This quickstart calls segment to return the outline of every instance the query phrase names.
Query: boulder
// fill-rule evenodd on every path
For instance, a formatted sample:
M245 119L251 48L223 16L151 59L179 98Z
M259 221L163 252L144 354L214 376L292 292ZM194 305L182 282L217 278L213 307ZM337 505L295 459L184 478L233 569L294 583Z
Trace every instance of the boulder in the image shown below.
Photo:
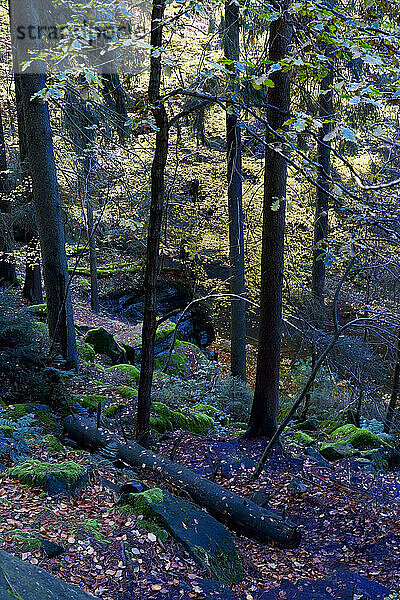
M79 359L84 361L87 363L94 363L95 359L95 352L93 346L85 342L77 341L77 350Z
M72 461L68 461L60 464L53 462L52 463L35 460L28 460L9 469L9 473L10 477L18 480L23 484L40 487L50 496L54 496L62 494L70 495L82 489L88 483L88 476L86 468Z
M108 368L106 372L112 373L119 372L125 374L130 380L132 384L138 384L140 377L140 371L135 366L127 364L118 364Z
M102 327L89 330L83 338L84 342L85 342L93 347L95 352L107 356L111 360L113 365L124 362L125 358L125 351L115 340L113 336Z
M178 541L182 544L199 564L203 568L216 580L229 584L240 582L243 577L242 566L232 538L228 530L209 514L190 503L174 496L167 491L157 488L140 493L123 495L119 504L127 504L133 507L135 514L142 514L145 520L152 522L165 529Z
M49 573L27 562L13 556L4 551L0 550L0 600L9 600L14 598L26 600L93 600L93 596L87 594L76 587L68 584L62 580L55 577Z
M210 430L214 429L214 420L208 415L197 412L190 413L186 415L177 411L171 410L166 404L159 402L154 402L152 408L157 416L150 419L151 425L153 429L160 433L181 429L202 435L206 435Z
M359 453L351 444L344 442L339 442L335 443L327 443L321 444L319 450L322 456L326 459L330 461L341 460L339 459L348 458L358 455Z

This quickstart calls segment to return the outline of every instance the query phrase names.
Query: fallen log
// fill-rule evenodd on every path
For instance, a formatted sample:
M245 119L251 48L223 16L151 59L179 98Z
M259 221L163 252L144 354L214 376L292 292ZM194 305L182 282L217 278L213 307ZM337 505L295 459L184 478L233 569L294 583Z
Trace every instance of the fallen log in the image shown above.
M63 426L69 437L81 445L97 449L112 444L116 452L116 457L136 469L161 479L190 495L193 501L206 510L219 521L238 533L262 543L272 543L283 548L297 548L302 537L296 525L288 520L283 520L280 515L272 511L261 507L256 504L197 474L185 467L142 447L136 443L121 444L117 436L102 429L97 429L93 421L77 416L69 416L63 420Z

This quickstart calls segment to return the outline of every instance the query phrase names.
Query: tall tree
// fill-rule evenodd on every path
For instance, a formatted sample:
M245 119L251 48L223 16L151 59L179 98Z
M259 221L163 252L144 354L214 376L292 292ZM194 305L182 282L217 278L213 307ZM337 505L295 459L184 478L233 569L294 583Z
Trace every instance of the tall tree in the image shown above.
M314 299L323 307L324 299L326 272L325 264L326 242L328 231L329 192L329 184L331 153L331 144L329 137L332 130L333 106L333 85L334 71L332 62L334 53L331 46L325 44L324 53L328 60L326 64L327 72L321 82L318 104L318 115L323 124L318 133L318 145L317 152L318 172L316 194L316 203L314 227L314 241L312 275L312 292Z
M151 172L151 197L147 239L146 262L144 280L145 299L144 304L144 317L142 329L142 346L141 367L138 394L138 406L136 435L141 441L145 441L149 434L150 426L151 391L154 367L154 345L157 323L157 284L161 230L164 209L165 191L165 171L168 153L169 137L169 130L168 117L160 96L162 68L161 53L163 34L163 23L166 0L154 0L151 19L151 57L150 76L148 94L149 102L157 128L155 152Z
M282 131L290 110L290 80L287 72L280 70L270 75L275 85L269 90L267 114L268 126L266 136L263 217L260 308L257 368L255 389L247 436L251 437L264 436L271 437L276 430L279 404L279 386L282 319L283 253L284 246L287 162L281 151L277 151L273 146L280 144L274 132ZM278 18L270 26L268 45L268 58L271 63L279 63L287 55L291 37L291 30L288 13L288 0L283 0Z
M400 387L400 330L398 333L398 340L396 357L396 361L394 366L392 387L391 396L386 416L384 425L384 429L385 433L389 433L391 428L397 405L399 395Z
M38 71L21 73L21 58L19 54L18 40L15 39L15 21L18 16L13 14L14 3L10 3L10 17L13 54L14 72L19 74L19 91L24 124L26 147L39 235L43 265L43 271L46 294L49 333L53 351L59 352L70 367L78 367L78 362L72 305L69 286L69 279L60 199L57 178L49 111L47 102L42 102L37 96L47 83L43 63L35 65ZM30 23L40 23L43 16L38 13L44 8L33 0L29 0L23 4L24 16ZM35 49L40 51L40 45Z
M245 270L242 197L242 174L240 117L236 108L232 103L226 115L227 158L228 198L230 252L230 267L231 271L230 286L230 291L233 296L231 303L231 369L232 375L246 381L246 301L238 298L244 296L245 290ZM237 64L240 58L239 34L240 30L240 14L239 5L236 0L225 0L225 17L224 48L225 56L231 63L228 67L232 73L230 80L230 92L233 100L237 99L240 86Z
M8 186L6 146L5 142L2 115L0 111L0 283L4 283L8 285L17 285L18 283L13 256L13 247L14 243L12 218L11 211L11 205L7 196L9 191Z
M38 304L43 303L43 297L40 258L37 254L38 238L38 234L35 210L32 198L29 170L28 152L25 128L25 121L23 113L23 107L20 84L21 74L15 73L14 78L17 115L20 169L22 182L26 189L23 193L22 201L24 214L22 220L22 226L24 234L24 239L27 249L27 255L25 267L25 279L22 294L25 299L34 304Z
M33 97L45 87L45 74L23 74L20 79L22 100L28 151L28 157L41 249L48 315L49 334L53 344L71 366L78 364L72 306L69 288L69 280L61 208L56 171L48 105Z
M96 313L100 312L97 266L97 254L93 202L93 173L96 163L96 119L87 101L77 97L76 92L72 92L67 95L65 122L72 135L75 150L82 163L82 174L79 185L83 209L86 213L86 232L89 249L90 283L91 283L90 302L92 310Z

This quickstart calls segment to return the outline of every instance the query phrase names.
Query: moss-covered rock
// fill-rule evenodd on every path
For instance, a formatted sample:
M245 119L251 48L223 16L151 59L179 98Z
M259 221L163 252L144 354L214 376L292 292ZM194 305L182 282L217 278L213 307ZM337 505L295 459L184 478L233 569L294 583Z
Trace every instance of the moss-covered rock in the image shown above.
M309 435L306 433L302 431L295 431L293 437L293 439L299 443L304 446L309 446L314 443L315 440Z
M86 468L72 461L68 461L64 463L52 463L35 460L30 460L19 464L9 469L9 475L24 484L32 486L39 486L50 495L54 495L66 493L70 494L83 487L87 482L87 473Z
M383 446L390 447L390 445L385 442L379 437L375 434L366 429L358 429L348 438L348 442L355 448L360 450L375 449L379 448Z
M26 310L31 313L32 313L41 319L46 319L47 317L47 305L45 304L36 304L38 305L33 305L29 306Z
M353 446L348 443L344 442L338 442L336 443L324 443L320 445L319 451L322 456L326 459L330 461L340 460L340 459L353 457L358 455L359 453Z
M77 348L78 356L79 358L87 363L94 363L95 359L95 351L92 345L89 344L85 342L77 341Z
M130 386L126 386L122 385L115 388L123 399L132 399L137 397L138 395L138 390Z
M199 403L193 407L193 412L207 415L212 418L214 421L219 423L224 426L228 426L230 421L229 416L224 413L219 409L209 404Z
M125 351L115 340L113 336L102 327L89 330L84 337L84 342L91 345L96 353L104 355L109 357L114 365L123 362L125 359Z
M357 429L356 425L352 424L345 424L337 428L330 434L330 438L334 440L348 439Z
M175 497L167 491L156 488L144 492L122 496L121 502L130 505L136 514L141 514L147 523L153 523L165 529L188 550L195 560L217 580L230 584L236 583L242 580L243 573L239 558L233 541L228 530L212 517L190 503Z
M168 374L178 376L183 376L187 374L188 370L188 357L185 352L185 342L181 342L177 341L170 356L169 351L157 356L156 357L154 363L155 369L162 371L166 371Z
M61 442L59 441L55 435L51 434L47 434L43 436L42 440L45 447L54 452L58 452L60 453L64 452L65 449Z
M120 372L128 376L134 384L138 384L140 377L140 371L135 366L128 364L118 364L107 369L107 372L112 373Z
M102 395L92 394L94 395L74 395L73 398L74 403L77 403L84 408L85 408L91 412L96 412L98 407L99 403L103 406L109 402L108 396Z
M104 415L107 417L112 418L118 412L119 408L120 408L118 404L111 404L104 409Z
M324 420L320 422L320 431L327 435L330 435L336 430L343 425L343 423L339 421L331 420Z
M215 424L213 419L208 415L200 413L192 413L185 415L177 411L172 411L167 405L157 402L153 404L153 409L157 416L151 419L151 426L160 433L170 430L182 429L205 436L209 431L213 429Z
M355 449L362 450L373 449L385 446L386 447L391 447L377 435L366 429L359 428L353 424L346 424L334 430L330 437L333 440L340 440L352 445Z

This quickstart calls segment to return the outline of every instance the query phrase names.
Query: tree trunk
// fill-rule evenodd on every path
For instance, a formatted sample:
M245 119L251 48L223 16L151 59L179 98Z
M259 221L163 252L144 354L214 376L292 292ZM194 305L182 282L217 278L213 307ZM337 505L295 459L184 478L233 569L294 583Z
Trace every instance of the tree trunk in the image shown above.
M152 52L150 76L148 96L157 128L155 153L151 171L151 199L148 229L144 283L145 296L144 301L144 317L142 331L142 348L141 367L138 394L138 406L136 435L138 439L144 440L149 436L150 426L151 391L154 367L154 344L156 329L157 303L157 283L161 229L164 207L165 185L165 170L167 159L169 138L167 113L164 106L160 101L161 69L161 55L157 52ZM158 50L162 45L163 28L162 24L166 1L161 0L153 5L151 28L151 47Z
M7 160L2 115L0 111L0 282L9 285L18 285L13 253L14 246L13 227L11 211L11 206L7 196L8 192Z
M25 211L25 242L28 246L28 255L25 267L25 279L22 294L25 299L34 304L38 304L43 303L43 295L41 271L40 260L40 256L35 257L33 264L30 257L36 253L38 237L35 209L33 204L31 192L27 192L24 197ZM28 154L21 93L21 75L16 73L14 77L16 102L18 129L19 155L20 160L21 176L27 183L29 178L29 173Z
M334 75L332 62L333 56L333 49L328 45L325 50L325 55L329 60L327 67L328 71L321 84L318 107L318 115L323 124L319 130L318 139L318 171L316 197L316 206L314 228L314 241L312 275L312 293L314 298L320 306L324 307L324 298L326 271L324 259L326 252L326 240L328 232L329 193L328 195L330 168L331 142L323 139L332 131L333 101L333 93L332 88Z
M63 420L64 428L70 437L81 445L97 448L104 448L111 442L117 453L116 457L138 470L169 483L180 491L184 491L198 504L205 509L218 520L237 532L249 538L265 543L273 542L280 547L287 548L295 548L300 544L301 536L296 525L270 510L265 509L217 484L204 478L185 467L175 463L135 443L121 444L116 436L96 428L95 423L81 417L74 417L70 416Z
M30 172L41 248L48 314L49 332L53 347L65 358L69 365L74 366L78 365L72 305L68 285L68 272L61 209L56 172L49 112L47 104L30 98L45 86L45 76L41 74L25 74L20 76L20 87L23 110Z
M273 144L278 143L272 131L267 130L266 139L262 248L261 269L260 318L259 324L257 368L255 390L247 437L265 436L271 437L276 430L279 404L279 387L282 309L283 261L285 220L287 161L280 153L274 151ZM277 71L270 76L276 86L269 90L267 120L273 130L282 130L284 122L287 120L290 107L290 82L288 73ZM269 42L269 61L275 63L286 57L291 36L291 28L287 20L286 10L288 5L286 1L282 4L283 14L270 25Z
M399 334L396 361L393 374L393 378L392 391L388 409L385 421L384 428L384 433L390 433L390 431L396 409L400 388L400 331Z
M232 105L232 114L228 111L226 117L227 145L227 165L230 259L231 276L230 281L230 293L236 296L245 296L245 271L244 248L242 194L241 134L238 114ZM231 369L232 375L246 381L246 302L237 298L232 298L231 303ZM240 82L236 65L240 58L239 40L240 22L239 5L231 0L225 0L225 28L224 41L225 57L234 62L228 67L232 70L231 83L231 94L233 98L239 93Z

